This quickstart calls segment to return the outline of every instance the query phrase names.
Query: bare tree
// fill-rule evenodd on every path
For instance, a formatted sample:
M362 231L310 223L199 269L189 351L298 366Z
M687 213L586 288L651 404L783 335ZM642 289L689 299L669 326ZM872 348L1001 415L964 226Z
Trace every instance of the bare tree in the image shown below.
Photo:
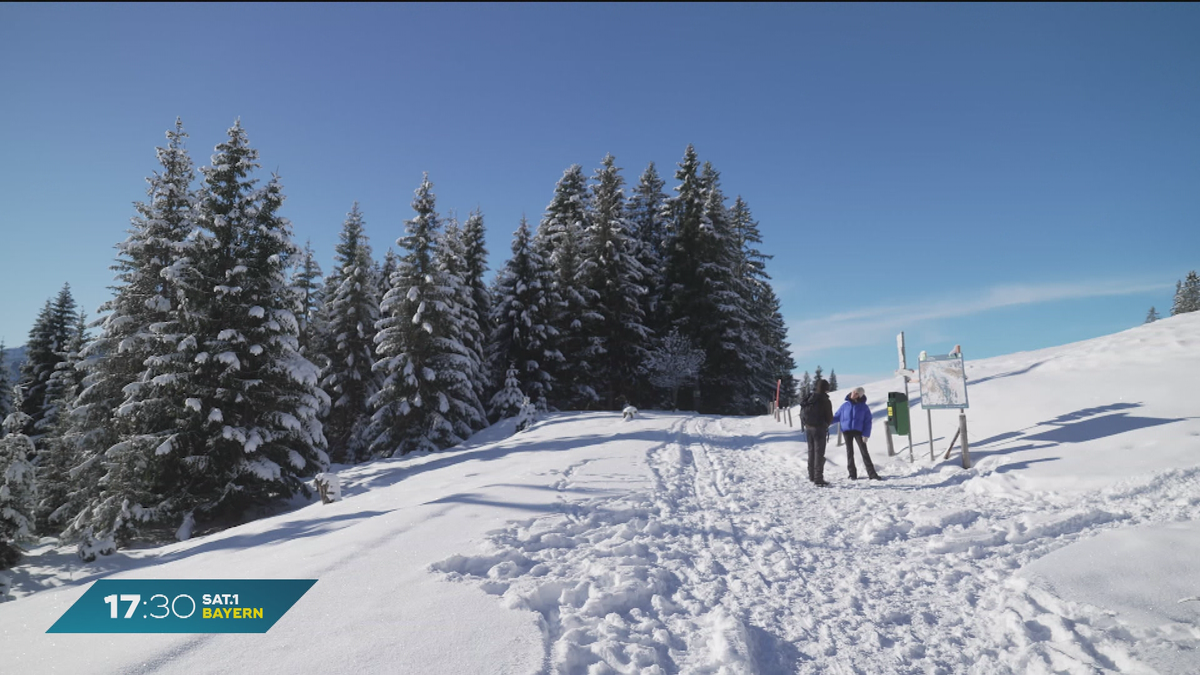
M648 374L650 383L655 386L670 389L672 394L672 408L676 409L677 393L680 386L695 382L705 359L705 352L694 347L688 338L679 334L676 330L672 330L655 350L651 350L643 365L643 370Z

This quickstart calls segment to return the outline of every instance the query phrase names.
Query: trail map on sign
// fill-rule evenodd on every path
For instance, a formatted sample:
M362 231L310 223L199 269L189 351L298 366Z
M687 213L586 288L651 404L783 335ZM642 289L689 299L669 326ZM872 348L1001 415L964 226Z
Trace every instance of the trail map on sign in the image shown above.
M964 361L959 354L948 356L930 356L921 361L919 367L919 377L921 393L921 406L925 409L964 409L969 407L967 395Z

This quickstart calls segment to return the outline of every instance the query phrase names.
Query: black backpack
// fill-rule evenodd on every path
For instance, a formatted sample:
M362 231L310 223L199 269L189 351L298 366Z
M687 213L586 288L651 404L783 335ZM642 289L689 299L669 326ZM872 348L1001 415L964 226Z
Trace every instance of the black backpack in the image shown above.
M800 418L802 423L806 426L815 427L821 426L822 421L820 418L821 412L820 407L821 399L821 395L815 392L810 392L803 397L800 402L801 408Z

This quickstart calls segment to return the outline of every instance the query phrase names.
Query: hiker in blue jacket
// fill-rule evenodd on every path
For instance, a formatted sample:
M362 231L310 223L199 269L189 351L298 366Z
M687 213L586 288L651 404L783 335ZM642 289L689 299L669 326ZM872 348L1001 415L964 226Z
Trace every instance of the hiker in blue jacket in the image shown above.
M849 393L835 415L835 419L839 423L847 448L847 465L850 479L857 479L857 471L854 455L854 443L857 442L861 451L864 466L870 479L882 480L876 472L870 457L865 440L870 437L872 425L872 414L866 403L865 391L859 387Z

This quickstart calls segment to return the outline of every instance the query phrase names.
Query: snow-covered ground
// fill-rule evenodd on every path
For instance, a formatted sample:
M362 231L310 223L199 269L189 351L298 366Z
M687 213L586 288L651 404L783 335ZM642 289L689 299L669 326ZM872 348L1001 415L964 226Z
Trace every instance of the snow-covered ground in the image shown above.
M503 424L485 431L460 450L342 469L343 502L312 505L188 542L120 553L88 566L47 544L14 573L16 601L0 604L0 669L5 673L931 673L1200 673L1200 387L1200 313L1062 347L968 363L972 470L941 458L958 423L955 412L933 414L936 461L930 462L924 412L914 407L915 463L898 438L899 456L888 458L882 436L882 402L898 380L865 387L879 423L869 445L884 482L847 479L844 450L831 443L827 490L807 483L802 434L769 418L725 418L645 412L626 422L619 413L562 414L511 437ZM44 633L93 580L110 574L123 578L315 578L320 581L265 635L81 635Z

